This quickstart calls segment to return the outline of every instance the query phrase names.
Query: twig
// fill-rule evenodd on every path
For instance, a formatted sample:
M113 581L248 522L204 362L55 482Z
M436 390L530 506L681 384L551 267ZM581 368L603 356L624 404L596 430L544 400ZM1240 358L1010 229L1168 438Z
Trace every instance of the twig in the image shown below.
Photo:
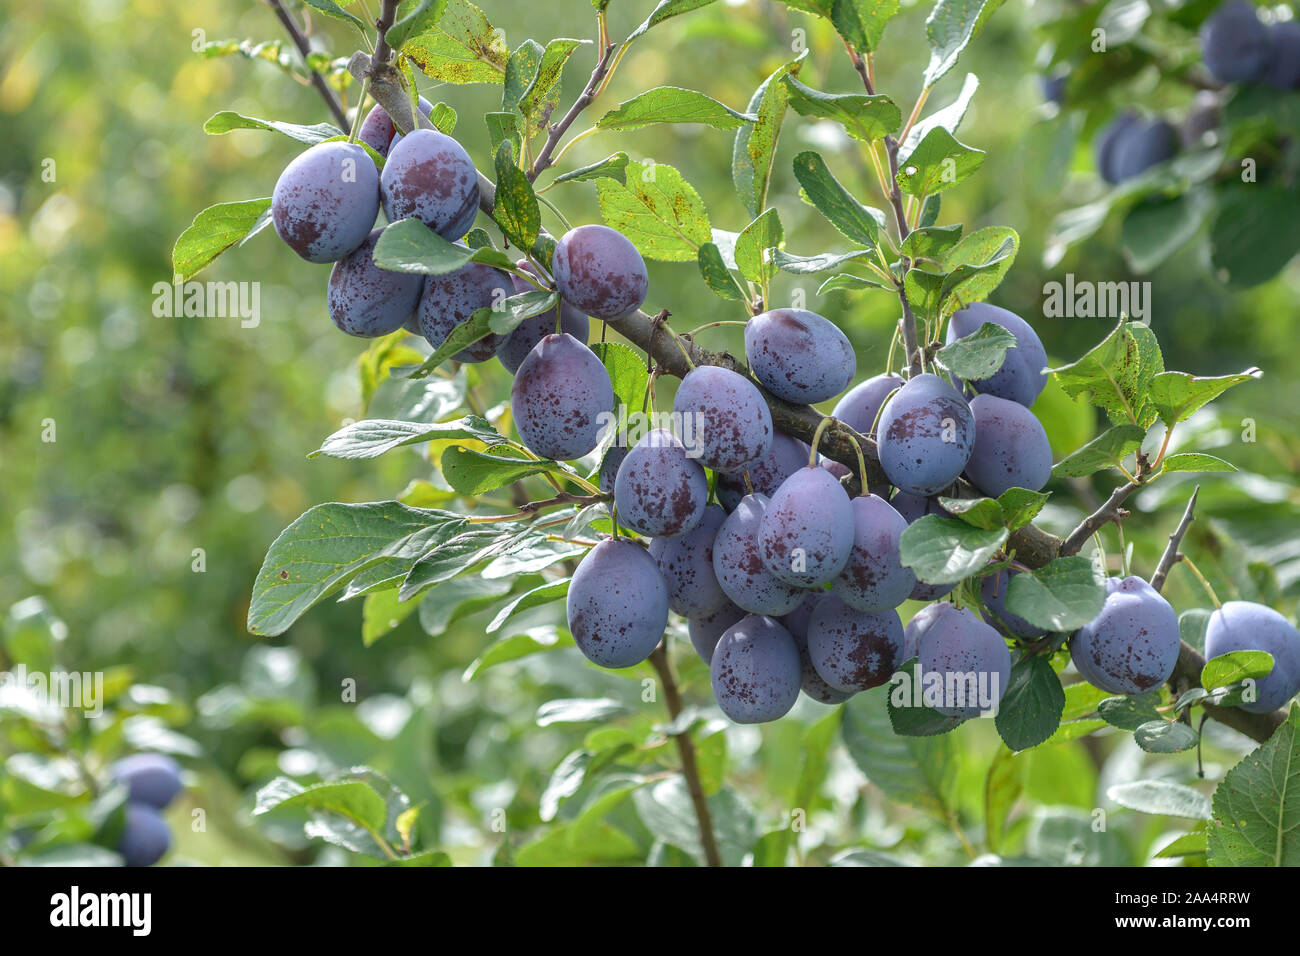
M584 89L561 120L550 126L546 142L532 164L527 174L529 181L535 181L540 174L552 164L552 154L559 141L575 120L595 99L598 88L606 73L617 45L609 42L601 53L594 69Z
M290 36L305 62L308 55L311 51L309 42L296 23L285 9L280 0L266 0ZM322 75L308 67L312 85L324 100L336 119L340 128L346 130L348 125L345 111Z
M717 845L709 807L701 780L693 741L688 728L673 735L682 765L682 773L687 785L699 827L701 845L708 867L719 867L723 866ZM649 657L663 686L666 707L671 721L676 721L683 709L682 699L672 671L667 652L666 638Z
M1150 580L1151 585L1157 592L1161 591L1173 566L1180 558L1179 547L1184 536L1194 518L1194 511L1199 492L1198 484L1189 500L1181 520L1177 527L1169 536L1169 542Z
M386 39L386 34L395 21L397 9L399 5L398 0L383 0L380 14L376 21L377 39L375 50L372 59L373 63L387 65L393 52Z
M1120 505L1135 491L1142 486L1140 482L1131 481L1116 488L1104 504L1091 514L1062 541L1059 548L1059 556L1067 556L1076 554L1093 534L1108 523L1122 517Z

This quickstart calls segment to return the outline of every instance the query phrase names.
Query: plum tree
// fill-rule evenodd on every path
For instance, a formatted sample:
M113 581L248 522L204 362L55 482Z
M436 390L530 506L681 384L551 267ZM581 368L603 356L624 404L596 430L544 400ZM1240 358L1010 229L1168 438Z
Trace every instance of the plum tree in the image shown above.
M975 424L969 405L959 392L943 379L933 373L923 373L910 379L883 408L878 429L878 449L881 466L893 485L900 490L916 495L928 496L947 488L962 473L971 455L975 438Z
M1135 112L1130 110L1118 115L1099 132L1095 141L1095 150L1096 168L1104 181L1113 185L1120 182L1115 166L1115 158L1118 144L1130 128L1141 123L1141 117Z
M729 718L738 723L757 723L775 720L787 714L798 698L802 675L800 658L794 638L781 624L767 616L749 615L730 627L719 640L710 663L711 684L718 705Z
M1031 407L1047 383L1047 357L1041 341L1034 329L1022 318L1009 310L978 301L956 312L950 320L947 335L949 343L974 333L985 323L991 323L1005 329L1015 337L1017 344L1006 351L1002 366L988 378L967 382L976 392L992 395L1018 403L1027 407Z
M355 251L339 261L332 267L328 283L327 300L329 314L337 327L350 335L371 338L383 336L403 328L414 313L421 296L423 277L417 274L403 273L382 269L375 264L373 257L374 249L383 229L375 229Z
M880 409L890 394L905 384L905 379L891 373L885 373L873 377L855 386L843 395L830 415L861 434L868 435L872 433Z
M804 467L782 483L767 505L761 522L759 537L762 558L768 570L786 583L799 587L814 587L829 582L845 569L854 543L854 512L849 498L840 482L826 470L818 467Z
M682 379L674 399L673 409L683 423L684 432L691 436L691 450L705 466L721 472L736 472L755 464L768 454L772 446L773 428L770 410L757 388L748 378L728 369L707 365L694 368Z
M458 325L468 321L478 309L496 307L513 293L512 277L504 271L485 264L470 262L449 273L426 276L416 315L422 333L434 349L438 348ZM492 332L452 356L457 362L478 363L490 360L503 342L503 337Z
M566 602L568 627L578 647L589 660L603 667L612 668L630 667L646 659L658 644L666 629L669 610L668 588L654 560L644 548L626 539L607 539L596 545L585 555L572 576Z
M821 591L808 592L799 606L793 611L779 618L780 623L786 628L794 639L800 655L801 667L801 688L806 695L820 703L834 705L842 703L853 696L853 692L840 690L828 684L815 668L809 654L807 635L808 627L814 607L826 594Z
M1009 682L1011 662L1007 645L998 632L966 609L944 603L936 606L941 609L920 629L917 650L924 689L936 697L934 709L948 717L974 717L991 708L1002 698ZM936 684L932 692L929 685L932 680Z
M317 143L298 155L284 169L277 181L272 194L271 217L276 232L289 247L307 261L320 263L340 261L359 247L371 232L378 214L380 177L374 162L361 146L344 142Z
M793 611L803 598L803 590L788 584L768 570L760 553L759 532L769 500L764 494L754 494L743 497L718 531L713 548L715 574L722 589L735 604L752 613L779 616Z
M181 790L180 767L174 759L164 754L152 753L136 753L118 760L109 768L112 778L127 787L129 801L147 805L159 810L165 809Z
M708 482L703 467L688 456L682 443L666 429L656 429L647 433L629 452L619 467L615 482L614 499L619 522L640 534L652 537L670 537L685 534L698 526L704 514L708 496Z
M1280 90L1300 89L1300 23L1295 20L1274 22L1270 29L1270 46L1271 50L1269 64L1263 76L1264 81L1274 88Z
M1046 632L1007 610L1006 599L1010 580L1021 572L1003 570L982 578L980 584L980 592L985 611L985 620L994 625L1000 624L1015 637L1028 640L1034 640L1043 636Z
M391 146L379 183L383 208L390 223L414 216L445 239L458 240L468 232L477 214L479 199L477 172L469 155L455 139L435 130L418 128Z
M746 616L748 612L737 606L728 599L723 607L708 616L688 619L688 635L695 650L705 663L710 662L717 643L723 633L734 624Z
M808 445L780 431L774 431L770 450L756 463L739 472L717 474L717 494L719 502L728 510L733 510L747 492L745 477L746 473L753 491L770 497L787 478L806 465L810 450Z
M890 504L903 518L910 525L923 516L931 514L941 517L951 517L950 513L945 511L934 496L917 496L898 490L890 500ZM947 595L955 588L955 584L935 585L917 580L909 596L913 600L931 601Z
M851 382L856 372L856 355L849 340L839 328L820 315L809 311L783 308L762 313L751 318L745 326L744 338L746 357L755 376L772 394L787 401L800 404L812 404L826 400L842 392Z
M1239 704L1243 710L1258 713L1269 712L1282 706L1300 691L1300 634L1285 617L1273 609L1253 602L1229 601L1213 612L1207 625L1205 636L1205 656L1211 658L1235 651L1255 650L1269 653L1274 659L1273 670L1255 683L1256 700Z
M1177 617L1173 608L1150 584L1135 575L1121 579L1109 579L1102 611L1093 621L1076 631L1070 643L1071 657L1078 671L1088 682L1109 693L1130 695L1144 693L1167 682L1177 661L1181 641Z
M1180 141L1178 131L1164 119L1143 120L1129 125L1121 132L1111 154L1111 169L1116 182L1123 182L1136 177L1150 168L1172 158L1177 153Z
M1052 457L1048 436L1041 423L1031 410L1018 403L986 394L979 394L969 404L975 423L975 443L964 473L972 483L987 496L997 497L1013 486L1039 491L1051 477Z
M546 336L535 346L516 373L511 389L511 407L515 425L525 445L537 455L556 460L572 460L590 453L600 442L605 416L615 408L615 398L607 370L591 350L572 336L563 333Z
M863 612L877 612L895 608L908 598L918 583L913 571L900 563L900 537L908 525L908 521L885 500L873 494L866 494L852 499L853 541L848 562L834 582L834 592L850 607Z
M561 297L584 313L608 321L617 320L638 309L645 299L648 291L648 276L644 260L633 244L618 231L604 225L588 224L569 230L557 241L553 256L552 271Z
M857 611L832 593L819 598L807 626L807 642L809 657L818 674L833 688L847 692L863 691L886 683L903 662L904 633L898 614L892 608L879 613Z
M377 103L366 115L357 134L357 138L368 145L383 157L387 157L397 131L394 123L387 111ZM428 117L434 105L422 96L419 96L419 107L424 116Z
M148 804L128 802L125 808L125 817L117 848L127 866L138 867L150 866L159 861L170 848L171 840L169 828L158 810Z
M1204 63L1214 77L1224 83L1247 82L1260 79L1268 68L1272 54L1272 46L1268 29L1260 20L1253 4L1244 0L1230 0L1221 6L1202 24L1200 35Z
M705 618L731 603L717 580L713 565L713 545L718 530L726 518L726 513L718 505L707 505L698 526L679 536L653 539L648 549L655 559L668 587L670 606L674 612L688 618Z
M512 373L516 372L527 356L542 338L557 331L556 308L551 308L539 314L525 319L513 330L502 338L496 350L497 358L506 369ZM582 312L566 302L560 304L559 331L570 335L580 342L586 344L589 333L589 319ZM515 294L530 291L533 287L525 279L513 274L511 278ZM535 274L535 269L525 260L521 260L516 264L520 269Z

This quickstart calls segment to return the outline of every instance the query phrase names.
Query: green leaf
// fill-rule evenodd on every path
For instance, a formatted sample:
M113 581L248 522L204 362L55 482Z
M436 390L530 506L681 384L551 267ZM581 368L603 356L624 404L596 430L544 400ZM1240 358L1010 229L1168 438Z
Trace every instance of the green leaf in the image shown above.
M1066 703L1062 716L1062 721L1072 721L1096 713L1099 703L1110 696L1107 692L1081 681L1065 688Z
M507 237L523 250L532 249L538 238L541 222L540 210L532 185L524 171L515 164L513 145L504 141L497 149L495 163L497 180L495 205L493 215Z
M924 73L924 86L930 88L955 65L960 55L982 30L991 16L1001 5L1004 0L938 0L926 21L926 32L930 47L930 58Z
M948 313L976 301L984 300L1000 283L1014 261L1019 248L1019 235L1008 227L991 226L983 228L967 235L954 245L945 256L942 268L947 274L942 284L941 301L944 312Z
M429 119L434 128L447 135L451 135L456 127L458 116L456 110L445 103L440 102L435 104L429 115Z
M892 293L895 289L877 279L843 273L826 280L817 290L818 295L836 291L861 291L867 289L888 291Z
M1059 726L1065 702L1065 695L1058 676L1047 658L1041 655L1020 659L1013 667L1008 685L998 706L995 721L998 732L1009 749L1021 751L1034 747L1050 738Z
M606 720L611 717L623 714L627 709L623 704L616 700L609 698L588 699L584 698L571 698L567 699L552 699L542 704L538 709L535 720L538 727L544 727L559 723L581 723Z
M383 797L368 783L356 780L317 784L304 788L285 777L280 777L258 791L253 814L260 815L278 809L296 808L326 811L344 816L374 832L382 832L387 820L387 809Z
M778 248L784 241L784 231L776 208L770 208L743 229L736 241L735 260L743 277L761 286L769 280L775 268L767 253Z
M794 174L801 186L806 200L825 216L831 224L847 238L874 250L878 245L879 228L885 224L886 217L883 212L858 203L830 172L821 156L812 150L797 154L793 162Z
M798 74L806 53L785 64L764 79L751 98L746 113L756 117L756 122L743 124L737 132L733 147L732 178L738 195L751 217L757 217L766 206L773 162L788 102L787 90L781 81L782 76Z
M545 113L539 117L544 124L551 112L545 108L549 103L549 96L558 90L564 67L575 50L590 41L574 39L558 38L549 41L546 45L533 81L519 100L518 108L526 116Z
M445 12L437 24L408 39L401 53L432 79L455 84L486 83L502 83L510 53L481 9L467 0L448 0Z
M203 128L205 132L211 135L218 135L241 129L266 130L279 132L298 142L313 145L342 136L347 136L344 131L331 124L323 123L310 126L266 120L242 115L232 111L222 111L215 114L206 121Z
M366 33L366 25L361 19L345 10L333 0L302 0L305 4L332 18L348 22L358 29L364 36Z
M1246 680L1256 680L1264 678L1273 671L1275 664L1273 656L1267 652L1255 650L1232 651L1208 660L1202 670L1200 677L1202 687L1208 690L1232 686Z
M1263 373L1257 368L1252 368L1234 375L1211 377L1200 377L1181 372L1162 372L1153 376L1148 385L1148 398L1167 427L1171 426L1188 418L1197 410L1210 402L1229 389L1243 383L1260 377Z
M369 647L382 637L396 628L420 606L420 600L402 601L398 588L372 592L366 595L363 602L362 627L362 641L364 646Z
M845 253L826 253L805 257L791 254L782 249L778 249L773 252L772 262L778 268L794 275L810 275L835 269L847 262L867 258L872 255L871 250L855 250Z
M1232 185L1229 180L1215 190L1216 205L1209 232L1211 262L1217 276L1234 289L1248 288L1272 278L1300 251L1300 196L1291 186L1256 183Z
M676 87L658 87L646 91L622 103L602 116L595 125L600 128L615 130L632 130L663 123L697 123L724 130L734 129L757 120L757 116L738 112L700 92Z
M899 0L835 0L831 5L830 19L838 33L857 50L864 53L874 51L880 43L885 27L889 20L897 14L900 6Z
M1208 838L1207 832L1201 828L1178 836L1155 854L1155 858L1166 859L1188 857L1202 857L1206 855Z
M310 459L322 455L342 459L372 459L398 447L431 441L453 439L476 439L491 446L506 441L487 420L476 416L468 416L458 420L430 425L418 422L383 420L362 420L348 425L329 436L319 449L308 455Z
M510 56L507 62L502 91L502 110L510 112L515 111L524 93L532 84L536 77L543 53L543 47L533 39L525 39Z
M284 632L296 619L317 602L341 588L363 570L390 569L393 574L404 574L420 557L457 534L465 526L465 517L453 513L405 507L393 501L358 504L327 503L314 507L290 524L271 545L255 582L248 615L248 630L255 635L274 636Z
M481 610L494 603L510 591L513 581L495 580L469 575L464 575L437 583L427 590L419 601L419 624L426 634L432 637L439 636L445 632L452 622ZM417 603L408 600L406 604Z
M1050 494L1017 487L1013 487L1004 492L997 499L1002 509L1006 525L1010 531L1015 531L1030 523L1040 512L1050 498Z
M434 28L446 10L447 0L421 0L417 6L394 23L385 34L385 40L392 49L400 53L404 45L410 37L421 34Z
M963 229L961 223L948 226L931 226L912 230L900 246L901 253L913 259L928 259L937 263L942 262L947 253L961 237Z
M1238 470L1235 466L1224 460L1212 455L1196 453L1181 453L1167 456L1163 461L1160 473L1185 472L1232 472Z
M514 262L507 254L490 247L472 248L448 241L430 229L418 219L411 217L385 227L372 253L376 265L391 271L432 275L442 275L457 271L470 262L478 262L504 269L515 269Z
M921 581L932 584L948 584L960 581L979 571L1008 539L1006 528L980 529L957 520L927 514L915 522L904 531L900 540L902 565L912 568Z
M886 701L886 710L890 726L894 734L901 736L930 736L947 733L965 721L965 717L955 717L943 715L926 703L923 694L923 687L917 678L918 660L914 658L899 668L899 672L906 680L905 686L892 681L887 685L889 692Z
M974 332L944 346L935 354L935 358L959 378L966 380L984 380L997 372L1003 364L1007 350L1017 347L1017 341L1014 335L1000 326L986 321Z
M706 242L700 246L697 256L697 262L702 276L708 288L721 298L737 301L743 301L745 296L735 278L728 269L722 258L720 250L714 242Z
M500 149L503 143L509 143L513 151L518 152L522 147L523 137L520 130L520 118L515 112L507 111L496 111L484 113L484 120L487 127L493 151Z
M1199 739L1197 732L1183 722L1168 722L1162 718L1142 724L1134 732L1134 740L1143 751L1163 754L1181 752L1195 747Z
M548 473L564 476L568 474L561 466L551 461L499 456L476 451L459 446L450 446L443 451L440 465L444 477L454 490L463 495L480 495L532 475Z
M490 307L484 307L475 311L468 320L453 328L448 336L423 363L408 373L407 377L417 379L426 377L448 360L469 346L491 334L494 319L499 319L497 310Z
M901 111L889 97L882 94L851 93L845 94L830 94L810 88L790 75L785 75L781 79L787 90L789 106L802 116L831 120L840 123L851 137L867 143L875 142L897 131L902 121Z
M1211 799L1191 787L1164 780L1146 780L1118 784L1110 787L1107 792L1108 798L1124 807L1146 814L1175 816L1208 821L1211 816Z
M619 403L632 411L640 411L642 402L645 395L649 376L646 366L646 361L627 345L607 342L594 344L591 348L601 361L609 375L614 394Z
M948 513L969 525L986 530L995 530L1005 526L1005 518L1000 503L995 499L985 497L977 498L950 498L940 495L939 503Z
M1114 330L1097 346L1076 362L1052 370L1062 388L1072 399L1082 397L1091 404L1104 409L1114 424L1130 422L1146 429L1159 416L1146 399L1149 384L1155 374L1162 370L1163 361L1153 333L1148 327L1122 319Z
M1056 464L1051 472L1055 478L1086 477L1108 467L1120 467L1125 456L1137 450L1145 437L1146 430L1134 424L1123 424L1112 427Z
M998 852L1005 832L1007 819L1012 808L1024 789L1025 761L1017 759L1015 754L1005 747L999 747L995 754L985 778L984 789L984 817L987 845L992 852Z
M956 99L950 104L921 119L912 127L903 143L899 146L898 159L900 165L906 162L911 153L927 134L933 129L940 128L955 136L956 131L962 121L979 86L978 78L973 74L968 73L964 79L962 87Z
M461 679L467 683L475 680L490 668L531 655L574 645L568 632L560 632L554 627L538 627L525 632L500 638L488 646L468 667Z
M1108 697L1097 705L1097 714L1110 725L1126 730L1135 731L1144 724L1164 719L1157 709L1161 699L1160 691L1154 691L1143 695Z
M552 602L566 596L569 588L570 580L566 578L560 581L548 582L520 595L501 609L487 626L484 632L490 634L499 630L510 617L523 611Z
M920 736L898 736L893 734L882 698L889 690L885 689L859 693L843 705L841 735L849 754L870 782L892 800L926 811L942 819L950 812L954 795L958 765L955 743L950 735Z
M1125 216L1121 228L1121 249L1132 270L1139 275L1148 274L1168 259L1201 231L1211 207L1210 194L1207 190L1192 190L1182 195L1171 197L1152 197L1134 205Z
M715 0L660 0L649 16L633 31L628 35L625 45L638 38L653 27L671 18L707 6Z
M556 306L559 300L558 292L548 289L533 289L507 297L500 302L500 307L491 309L492 314L489 320L489 328L495 334L503 336L507 335L526 319L544 313Z
M1208 832L1208 861L1211 866L1300 866L1300 704L1292 704L1287 721L1263 744L1230 770L1216 789L1213 800L1213 819Z
M699 247L713 238L706 208L695 189L685 182L678 171L667 164L630 161L627 165L624 184L605 177L597 181L597 190L602 216L606 224L624 234L645 257L662 261L689 261L697 259Z
M619 181L623 180L629 159L627 153L619 151L597 162L555 177L554 182L575 182L595 180L607 178Z
M253 233L254 228L265 228L265 223L261 218L270 210L271 198L267 198L216 204L201 211L186 230L178 237L172 251L174 282L186 282L229 248Z
M1007 610L1034 625L1055 632L1071 632L1095 619L1102 609L1105 594L1101 573L1091 559L1080 556L1071 556L1053 560L1049 564L1030 573L1021 573L1011 578L1006 597Z
M632 799L642 823L654 836L668 844L679 848L703 863L698 821L690 794L684 779L679 773L637 790ZM715 838L723 864L727 866L739 866L757 838L757 831L752 810L733 792L725 789L707 799L715 832Z
M986 153L962 144L940 126L930 131L900 166L897 181L902 191L917 197L937 194L964 181L982 165Z

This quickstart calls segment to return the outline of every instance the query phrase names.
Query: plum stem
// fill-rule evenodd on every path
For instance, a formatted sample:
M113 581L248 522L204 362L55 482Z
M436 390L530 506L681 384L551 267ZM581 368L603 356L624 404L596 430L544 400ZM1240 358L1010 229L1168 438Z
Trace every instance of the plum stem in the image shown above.
M352 125L348 138L348 143L352 144L356 143L358 138L363 119L363 109L368 91L369 85L369 77L365 77L362 81L356 106Z
M1200 583L1206 592L1216 609L1222 608L1222 603L1208 580L1192 560L1192 559L1185 554L1181 556L1181 564L1186 567Z
M828 429L840 424L835 418L826 415L818 424L814 431L810 445L808 467L815 467L817 463L818 449L822 437ZM860 458L862 450L854 444ZM865 471L865 461L862 461L862 470Z

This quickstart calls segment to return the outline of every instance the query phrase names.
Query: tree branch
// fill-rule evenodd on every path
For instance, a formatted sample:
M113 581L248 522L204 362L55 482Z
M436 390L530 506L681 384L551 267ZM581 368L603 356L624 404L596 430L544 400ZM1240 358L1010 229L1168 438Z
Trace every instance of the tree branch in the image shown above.
M1181 558L1179 547L1184 536L1194 518L1194 511L1199 492L1199 485L1197 485L1187 505L1180 523L1169 536L1169 542L1157 565L1156 569L1150 580L1150 584L1157 592L1161 591L1173 566Z
M284 7L280 0L266 0L288 33L306 63L306 56L311 52L309 42L296 23ZM340 126L345 132L348 128L346 114L338 99L320 74L308 67L311 83L325 102Z
M547 140L536 158L533 162L527 176L530 182L535 181L540 174L552 165L552 155L561 138L576 119L594 100L599 86L606 74L613 54L617 47L615 43L608 43L600 55L593 71L584 89L561 120L549 127Z
M1104 504L1082 521L1061 543L1058 552L1060 556L1067 556L1076 554L1093 534L1105 525L1122 517L1120 505L1135 491L1142 485L1131 481L1116 488Z

